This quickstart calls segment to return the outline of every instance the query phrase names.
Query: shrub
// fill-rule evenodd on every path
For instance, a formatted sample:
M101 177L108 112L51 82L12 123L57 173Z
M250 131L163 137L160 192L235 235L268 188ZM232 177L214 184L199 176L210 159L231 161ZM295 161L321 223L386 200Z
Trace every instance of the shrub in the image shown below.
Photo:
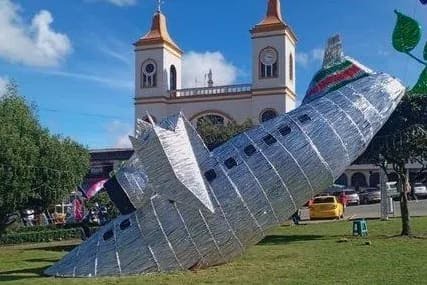
M10 229L8 228L6 232L8 234L21 233L40 232L51 230L56 230L60 228L55 225L51 224L50 225L40 226L34 226L20 227L12 229Z
M11 233L3 235L0 239L0 245L13 244L18 244L30 242L36 243L43 242L47 242L65 240L76 239L80 239L82 236L82 228L61 229L51 230L47 230L45 226L43 230L39 230L27 232L23 232ZM40 228L39 226L35 228Z
M7 230L7 233L11 234L14 233L24 233L35 232L50 231L55 230L66 229L81 228L83 224L77 223L68 223L70 224L60 225L51 224L47 225L39 226L21 227ZM91 230L91 231L95 232L99 227L98 225L91 224L87 224L87 225Z

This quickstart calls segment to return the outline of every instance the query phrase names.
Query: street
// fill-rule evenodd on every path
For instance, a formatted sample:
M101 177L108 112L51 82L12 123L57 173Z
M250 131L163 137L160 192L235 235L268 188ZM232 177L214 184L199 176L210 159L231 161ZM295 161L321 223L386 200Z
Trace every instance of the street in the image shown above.
M345 213L345 219L354 218L379 218L381 214L380 209L380 202L375 204L364 205L354 206L347 206ZM427 216L427 199L423 200L411 201L408 202L409 206L410 216ZM394 215L390 213L389 217L400 217L400 208L399 201L394 201ZM304 222L309 220L309 212L308 208L302 208L301 214L301 218Z

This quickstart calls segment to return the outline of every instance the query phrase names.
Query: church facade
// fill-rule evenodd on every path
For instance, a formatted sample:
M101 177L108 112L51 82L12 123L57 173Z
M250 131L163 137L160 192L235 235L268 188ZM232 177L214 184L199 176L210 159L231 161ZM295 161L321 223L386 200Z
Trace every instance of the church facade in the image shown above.
M135 43L135 119L146 119L147 111L156 122L169 115L182 111L191 122L196 125L199 120L206 119L218 124L223 124L231 121L239 123L249 119L256 124L272 118L283 112L287 112L295 108L296 101L295 86L295 58L297 38L292 30L283 20L280 7L280 0L269 0L265 18L251 29L250 34L252 41L252 83L246 84L223 86L216 86L210 71L207 87L183 89L181 84L183 52L168 33L165 16L159 10L154 14L150 31Z

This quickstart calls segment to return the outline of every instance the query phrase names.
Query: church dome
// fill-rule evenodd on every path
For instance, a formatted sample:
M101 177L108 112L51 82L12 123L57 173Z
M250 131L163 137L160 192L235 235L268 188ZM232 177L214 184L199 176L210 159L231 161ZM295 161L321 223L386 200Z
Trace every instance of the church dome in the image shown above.
M296 37L294 33L290 27L284 22L281 11L281 7L280 0L269 0L268 3L267 11L266 15L262 21L256 25L251 31L252 34L267 32L278 31L288 31L296 42Z
M167 45L181 54L182 52L178 45L173 41L168 32L167 26L166 19L165 15L158 11L153 15L152 25L150 31L145 35L138 40L134 45L137 47L153 45L158 44L165 44Z

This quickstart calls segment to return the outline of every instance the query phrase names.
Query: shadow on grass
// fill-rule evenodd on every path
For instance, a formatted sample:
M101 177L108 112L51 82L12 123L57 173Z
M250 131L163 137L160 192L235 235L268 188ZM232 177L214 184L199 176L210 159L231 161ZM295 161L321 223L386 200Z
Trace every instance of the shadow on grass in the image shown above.
M37 278L43 277L41 275L39 276L29 276L11 275L4 275L0 274L0 282L12 281L21 280L27 280ZM22 281L26 283L22 283L22 284L26 284L27 283L24 281Z
M35 258L33 259L27 259L24 261L29 262L34 262L53 263L58 261L58 259L56 258Z
M399 234L400 235L382 235L378 236L379 238L386 239L394 239L409 240L413 239L414 240L425 240L427 239L427 235L413 235L407 236L403 235L403 236Z
M270 235L265 237L262 241L257 244L260 245L278 245L287 244L295 242L308 241L319 240L324 238L324 236L320 235Z
M41 267L38 267L22 269L17 270L5 271L0 272L0 281L8 281L23 280L28 279L39 278L43 276L43 272L50 266L45 266Z
M65 251L69 252L70 251L78 245L55 245L55 246L37 247L32 248L28 248L28 250L41 250L48 251L61 252Z

